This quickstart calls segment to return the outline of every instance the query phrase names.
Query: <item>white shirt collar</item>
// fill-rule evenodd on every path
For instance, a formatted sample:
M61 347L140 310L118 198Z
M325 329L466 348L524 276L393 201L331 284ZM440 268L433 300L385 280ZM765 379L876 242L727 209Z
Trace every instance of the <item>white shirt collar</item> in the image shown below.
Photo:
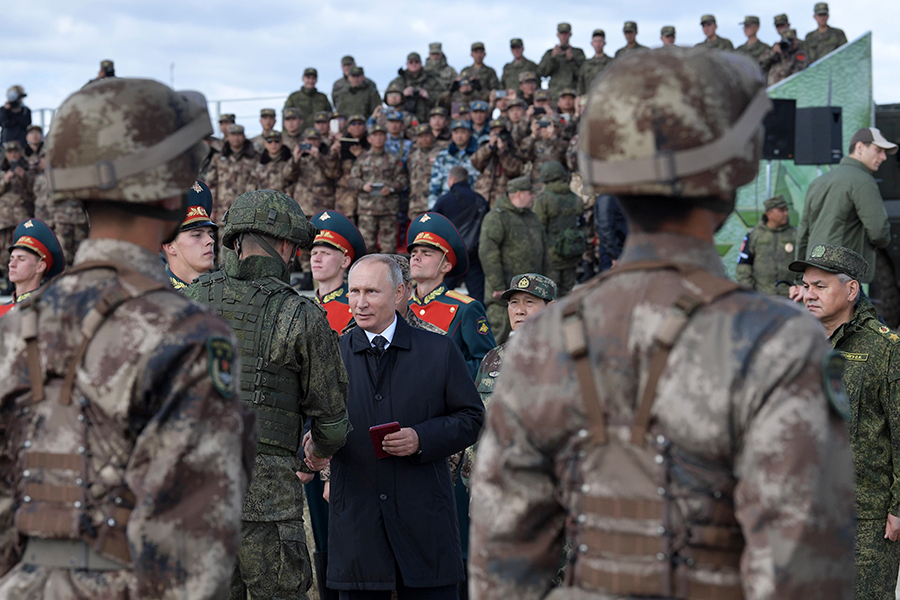
M392 342L393 336L395 332L397 324L397 315L395 311L393 321L382 333L375 333L364 330L365 333L370 344L374 347L373 340L374 336L380 335L386 339L387 341L385 348L389 347Z

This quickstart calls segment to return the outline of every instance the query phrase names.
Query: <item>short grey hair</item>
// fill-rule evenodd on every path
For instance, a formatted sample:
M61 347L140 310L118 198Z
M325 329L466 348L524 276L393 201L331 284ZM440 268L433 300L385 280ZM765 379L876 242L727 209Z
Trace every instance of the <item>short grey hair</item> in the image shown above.
M856 280L854 278L849 275L845 273L837 273L838 279L838 280L841 284L845 284L851 281Z
M367 262L376 262L388 266L389 281L393 290L404 284L401 268L393 258L387 254L368 254L356 260L349 271L348 278L352 276L353 271L360 265Z

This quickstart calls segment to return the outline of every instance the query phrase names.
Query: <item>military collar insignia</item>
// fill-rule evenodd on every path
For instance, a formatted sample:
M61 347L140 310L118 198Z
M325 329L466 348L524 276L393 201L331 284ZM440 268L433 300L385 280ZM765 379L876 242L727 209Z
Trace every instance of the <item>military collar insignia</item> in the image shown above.
M425 297L422 301L423 304L427 304L439 296L444 294L446 290L445 284L441 284L434 290Z
M325 295L322 299L322 304L327 303L332 301L344 295L344 290L343 285L337 289Z

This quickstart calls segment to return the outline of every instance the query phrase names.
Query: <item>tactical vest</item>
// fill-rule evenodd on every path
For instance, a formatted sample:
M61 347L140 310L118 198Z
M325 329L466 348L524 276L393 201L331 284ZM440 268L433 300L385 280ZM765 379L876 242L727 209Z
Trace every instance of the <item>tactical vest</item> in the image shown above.
M82 263L68 270L64 276L97 268L116 270L118 283L105 292L84 319L81 327L82 339L69 366L49 364L42 370L38 345L39 299L47 288L40 290L21 305L21 335L25 344L31 391L16 400L7 429L9 455L15 457L14 485L17 507L14 519L17 532L29 539L22 562L53 567L101 570L130 568L131 559L125 530L136 499L125 482L125 470L133 449L133 442L122 435L121 426L89 397L75 382L76 372L94 335L109 315L124 302L167 287L120 264L99 261ZM64 540L83 541L87 547L83 553L75 545L55 544Z
M242 361L240 377L240 395L246 407L256 413L259 426L259 454L295 455L299 449L303 420L299 404L302 390L298 374L270 361L274 326L267 332L263 331L264 318L266 314L278 315L286 298L298 293L286 283L274 277L268 277L250 282L248 291L240 298L226 297L225 284L228 278L223 270L202 274L196 281L206 292L204 303L228 321L238 339Z
M733 497L736 482L729 465L713 464L672 444L658 426L651 424L651 412L658 384L672 347L696 310L739 288L738 284L714 276L696 267L662 261L625 264L601 277L606 278L630 271L677 270L683 285L673 287L670 313L654 337L655 345L647 378L640 390L641 397L634 418L609 413L611 390L595 383L580 302L573 302L564 311L563 327L567 350L574 362L590 429L581 431L575 443L575 458L562 485L566 486L570 516L566 530L575 547L566 574L566 584L595 592L628 596L659 596L684 600L741 600L743 596L739 570L744 538L735 516ZM581 473L590 471L594 486L585 482Z

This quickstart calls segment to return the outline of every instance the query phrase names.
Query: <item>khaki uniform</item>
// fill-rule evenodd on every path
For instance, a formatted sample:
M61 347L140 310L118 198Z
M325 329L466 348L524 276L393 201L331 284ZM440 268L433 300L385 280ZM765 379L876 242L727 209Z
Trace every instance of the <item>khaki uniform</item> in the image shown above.
M357 160L353 159L345 159L340 161L341 167L341 177L336 181L335 198L335 209L342 213L355 223L357 220L357 191L350 187L349 183L353 166Z
M266 150L260 155L259 160L254 169L252 177L247 186L247 190L258 189L269 189L278 191L282 191L291 195L287 190L288 186L283 173L286 164L291 161L291 152L286 146L282 146L280 153L273 159Z
M520 176L524 173L525 162L509 148L501 153L496 149L491 148L490 143L484 143L471 158L471 163L480 173L473 187L474 191L484 197L492 208L500 196L505 195L507 183L512 179Z
M470 599L608 600L649 596L667 598L853 598L852 468L846 426L826 398L823 364L828 349L818 322L799 308L751 292L735 291L695 311L673 346L651 399L649 433L637 436L644 447L629 442L640 396L648 379L661 327L674 316L679 295L694 289L676 269L622 272L597 282L537 314L509 343L479 444L473 481ZM665 260L714 275L729 286L714 245L681 235L632 233L619 264ZM566 539L578 550L569 559L566 587L551 589ZM578 381L583 364L600 398L591 398ZM589 359L576 366L570 354L581 356L581 331ZM606 426L597 426L596 403L603 407Z
M18 224L34 215L34 197L33 193L34 175L30 169L25 169L25 176L14 175L9 182L5 182L5 176L8 171L0 171L0 274L5 276L8 272L9 258L9 247L13 242L13 232Z
M797 229L789 224L773 229L761 221L748 234L744 239L736 269L736 278L739 283L763 293L788 297L790 286L796 276L787 267L793 261L797 242ZM787 282L778 285L778 281Z
M335 208L335 181L340 175L340 162L337 156L319 154L318 159L309 155L301 156L300 161L292 159L286 162L283 167L284 179L286 186L286 193L297 201L305 214L311 216L323 210L331 210Z
M7 599L124 600L138 598L219 600L227 595L227 583L239 542L241 505L253 468L256 430L253 417L243 411L233 385L241 366L233 335L224 321L171 289L157 254L121 240L86 240L78 250L75 266L98 260L116 264L118 272L104 266L62 275L46 287L36 305L37 349L45 399L36 401L23 333L27 317L21 306L0 320L0 399L5 416L0 442L9 461L5 464L2 490L3 558L0 597ZM62 399L63 375L75 368L73 393ZM16 531L27 536L23 560L17 564ZM83 340L82 326L92 334L82 361L76 352ZM105 307L113 306L92 333L89 322ZM59 544L70 544L71 564ZM62 558L60 567L47 566Z
M206 182L213 195L213 212L211 216L219 226L222 232L222 218L224 214L239 195L250 189L255 168L258 163L258 157L251 142L245 141L244 145L236 154L227 143L221 152L211 163Z
M366 246L373 253L377 247L384 253L392 253L396 251L398 228L399 193L407 186L408 178L398 157L385 151L376 154L373 150L367 150L358 157L352 168L348 185L352 189L357 192L358 226ZM381 195L380 190L369 193L361 190L366 183L381 183L392 188L392 192L386 196Z
M805 44L808 62L812 63L834 50L848 42L847 38L843 30L828 26L826 32L820 33L817 29L808 33L805 38Z
M436 158L443 148L435 144L426 150L414 145L407 158L407 167L409 179L409 216L410 222L423 213L428 211L428 200L432 169Z
M761 54L758 60L763 71L767 73L767 85L771 86L796 73L801 71L807 67L809 63L807 56L799 49L786 53L776 53L772 47Z

